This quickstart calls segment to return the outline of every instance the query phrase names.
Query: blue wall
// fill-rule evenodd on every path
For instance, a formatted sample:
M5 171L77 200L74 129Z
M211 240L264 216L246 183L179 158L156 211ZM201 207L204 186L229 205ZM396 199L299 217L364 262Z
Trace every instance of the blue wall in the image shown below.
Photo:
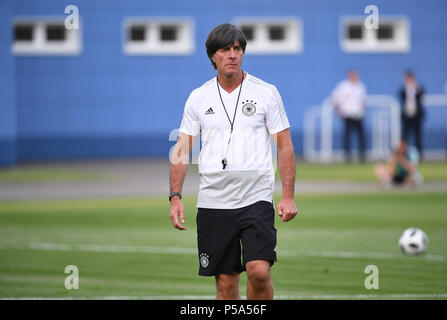
M347 68L356 67L370 94L395 94L401 84L403 71L409 67L413 69L429 93L442 93L447 79L447 2L440 0L375 0L381 15L405 15L411 23L411 52L403 54L349 54L342 51L339 45L339 22L342 15L362 16L370 1L350 0L275 0L178 1L170 0L149 1L135 0L71 0L66 3L59 0L1 0L0 55L0 86L1 94L0 127L0 164L47 159L65 159L95 157L108 157L167 156L173 142L168 140L169 132L180 125L184 104L190 92L215 75L205 52L204 43L209 31L218 24L242 16L297 16L303 24L304 51L297 55L245 55L243 69L277 86L283 98L291 124L295 147L298 154L302 153L303 114L310 105L319 104L345 75ZM64 7L69 4L77 5L81 16L83 47L81 54L73 57L53 56L11 56L11 22L15 15L45 16L54 15L64 16ZM122 21L128 16L185 16L193 19L195 26L196 51L190 56L127 56L122 51ZM425 138L429 147L444 147L445 111L433 110L428 113Z
M13 0L0 1L0 166L4 166L13 165L16 161L15 141L16 137L16 117L15 88L15 79L14 60L11 54L11 48L10 19L13 14Z

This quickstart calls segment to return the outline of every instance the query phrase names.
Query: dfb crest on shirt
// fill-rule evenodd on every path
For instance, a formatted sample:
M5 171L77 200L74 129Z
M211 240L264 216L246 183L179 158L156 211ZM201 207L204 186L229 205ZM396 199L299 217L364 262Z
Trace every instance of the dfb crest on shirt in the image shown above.
M252 100L247 100L242 102L243 105L242 110L243 114L250 117L254 115L256 112L256 106L254 105L258 104Z

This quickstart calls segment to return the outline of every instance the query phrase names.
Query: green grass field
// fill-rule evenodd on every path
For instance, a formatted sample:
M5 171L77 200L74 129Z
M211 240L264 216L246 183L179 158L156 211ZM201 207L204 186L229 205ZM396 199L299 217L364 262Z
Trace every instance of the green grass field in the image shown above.
M100 173L90 172L92 171L70 169L38 168L8 168L6 169L0 169L0 183L25 183L34 182L57 181L95 181L99 180L112 179L113 177Z
M303 181L331 181L354 182L377 182L377 178L374 173L374 164L370 163L360 164L362 163L352 163L348 164L344 163L336 164L315 164L303 162L299 162L297 165L297 179ZM424 162L419 167L420 171L424 178L424 182L447 182L447 162ZM277 176L279 178L279 172Z
M98 180L107 181L119 179L109 172L87 170L68 168L52 168L30 167L22 166L24 167L0 168L0 183L17 183L59 181L93 181ZM361 164L357 163L323 164L315 164L299 161L297 163L297 179L303 181L333 181L356 182L378 182L374 174L374 164L370 163ZM420 165L420 170L426 182L447 182L447 162L425 162ZM191 173L198 173L197 165L190 165L189 169ZM280 179L279 171L277 170L277 178Z
M181 232L172 228L168 215L168 202L163 198L106 199L0 202L0 298L38 297L43 298L79 298L212 299L215 294L214 278L198 277L198 260L196 252L195 198L185 198L187 231ZM292 222L283 223L277 218L278 240L278 261L272 269L276 299L447 299L447 193L428 193L409 191L402 192L352 194L298 195L296 201L301 214ZM429 237L429 248L426 254L416 257L407 257L400 252L397 242L402 230L414 226L423 229ZM368 290L364 288L365 268L368 264L379 267L379 290ZM79 290L67 290L64 285L66 265L76 265L79 270ZM245 295L246 274L241 276L241 294Z

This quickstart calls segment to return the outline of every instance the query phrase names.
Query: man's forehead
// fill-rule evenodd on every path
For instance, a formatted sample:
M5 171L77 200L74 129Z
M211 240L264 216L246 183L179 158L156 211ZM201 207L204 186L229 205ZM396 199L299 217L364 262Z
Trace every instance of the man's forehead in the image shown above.
M239 47L241 46L239 42L240 41L235 40L233 44L230 44L222 48L224 49L228 49L232 47Z

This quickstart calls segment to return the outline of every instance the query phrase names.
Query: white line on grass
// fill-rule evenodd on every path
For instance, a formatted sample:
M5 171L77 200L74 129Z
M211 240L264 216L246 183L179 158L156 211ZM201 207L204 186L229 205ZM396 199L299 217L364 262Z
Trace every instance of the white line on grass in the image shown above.
M402 254L384 253L368 252L347 252L337 251L339 252L331 251L325 251L305 252L281 251L280 254L284 256L289 256L296 257L301 256L316 257L339 258L362 258L385 259L399 259L406 257ZM438 255L427 254L420 256L427 260L444 261L446 257Z
M81 251L107 253L144 253L167 254L178 254L197 255L197 249L190 248L172 247L133 246L101 245L74 245L50 243L29 243L26 249L38 250L61 251ZM402 254L367 252L355 252L333 251L312 251L308 252L285 250L278 251L278 256L291 257L311 257L334 258L344 258L348 259L357 258L380 259L404 259L409 258ZM439 255L425 254L418 257L425 260L436 261L446 261L446 257Z
M109 252L116 253L145 253L168 254L197 254L198 250L190 248L170 247L159 247L137 246L127 246L105 245L69 245L65 244L45 243L30 243L28 246L29 249L39 250L60 251L84 251L105 253Z
M339 299L343 300L366 299L380 299L384 300L393 299L414 299L447 298L447 293L428 293L424 294L355 294L351 295L347 294L335 295L328 294L324 295L277 295L273 298L281 300L330 300ZM0 300L212 300L216 297L212 295L155 295L153 296L117 296L67 297L14 297L0 298ZM241 296L242 299L246 299L246 296Z

